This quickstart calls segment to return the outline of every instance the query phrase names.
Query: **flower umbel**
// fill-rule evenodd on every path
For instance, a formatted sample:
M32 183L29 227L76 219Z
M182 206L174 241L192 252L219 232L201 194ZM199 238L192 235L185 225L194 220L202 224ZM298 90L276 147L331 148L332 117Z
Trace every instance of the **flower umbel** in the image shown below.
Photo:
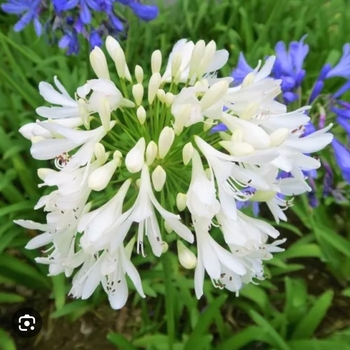
M167 235L162 228L175 235L180 264L188 269L195 268L195 292L199 299L203 293L203 282L206 271L215 286L238 293L241 287L257 279L263 279L263 261L272 258L272 253L284 250L277 246L285 241L268 242L269 238L276 239L280 233L270 225L246 215L236 206L236 201L256 200L267 204L277 221L287 219L283 211L291 204L284 196L296 195L312 189L306 184L302 171L320 167L319 161L306 155L321 149L333 140L328 127L301 139L303 129L309 120L305 107L288 114L284 105L274 100L280 92L280 82L268 79L274 60L272 56L261 69L254 70L236 88L229 87L232 77L217 78L216 72L228 61L228 51L216 49L216 43L194 42L183 39L176 43L166 65L162 71L162 55L157 49L151 57L152 74L148 79L139 65L131 75L122 49L115 39L107 37L107 49L116 66L116 72L108 72L105 54L97 47L91 52L90 60L97 77L78 87L73 100L56 77L57 92L49 83L40 83L40 93L52 107L38 107L37 113L48 120L22 126L21 133L32 141L31 153L35 159L55 161L57 169L39 169L38 174L45 186L55 187L53 191L40 199L35 209L43 207L47 214L47 223L41 224L26 220L17 220L18 225L44 232L27 243L27 249L33 249L50 244L47 256L38 258L38 262L48 264L50 276L64 272L68 277L76 270L70 295L87 299L101 282L113 308L118 309L125 304L128 292L125 275L129 276L139 294L145 298L139 273L132 262L134 242L136 254L159 256L167 251ZM228 128L226 132L212 134L209 130L216 123L224 123ZM179 214L188 210L191 222L184 222ZM280 169L291 174L288 179L278 179ZM189 246L196 241L197 257Z

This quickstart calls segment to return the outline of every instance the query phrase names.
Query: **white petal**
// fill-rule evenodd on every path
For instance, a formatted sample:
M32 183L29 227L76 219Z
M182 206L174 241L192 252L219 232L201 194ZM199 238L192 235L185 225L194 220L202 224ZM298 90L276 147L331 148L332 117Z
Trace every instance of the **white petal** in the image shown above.
M43 233L33 238L29 241L25 247L25 248L30 250L39 248L40 247L44 246L52 242L54 238L53 234L45 233Z

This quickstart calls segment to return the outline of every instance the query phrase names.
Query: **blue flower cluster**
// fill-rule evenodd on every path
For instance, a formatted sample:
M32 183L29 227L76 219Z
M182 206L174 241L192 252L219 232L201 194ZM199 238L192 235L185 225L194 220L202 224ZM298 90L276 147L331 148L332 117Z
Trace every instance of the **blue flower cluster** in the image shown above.
M346 132L348 140L350 139L350 103L341 98L350 88L350 44L345 44L343 48L343 53L338 63L334 66L328 63L323 66L318 77L315 82L307 101L303 101L303 104L308 103L314 106L311 110L313 123L312 120L305 130L304 135L308 135L325 126L326 120L331 121L336 120L336 126L340 126L342 130ZM281 86L283 99L285 104L290 104L301 99L300 88L306 75L304 67L304 62L309 51L309 46L304 43L306 35L299 41L294 41L290 43L288 49L285 43L281 41L276 44L275 49L276 60L270 76L276 79L281 79ZM332 143L335 160L341 172L343 179L350 185L350 152L349 145L345 145L335 137ZM341 190L334 184L334 175L331 167L326 160L322 160L324 172L323 183L323 195L326 196L332 195L337 201L342 201L346 200L343 195ZM233 70L232 75L234 79L234 85L240 84L248 73L252 72L253 68L247 63L243 53L240 53L237 67ZM347 79L346 81L334 94L322 94L326 80L335 77ZM309 193L309 204L314 207L318 205L318 200L316 194L316 185L315 180L317 176L316 170L313 172L304 172L309 179L309 183L313 191ZM211 129L213 131L226 131L226 126L221 124ZM258 205L252 202L254 211L258 212ZM317 128L315 124L314 116L317 120ZM279 176L290 176L287 174L282 174ZM241 203L245 206L249 203Z
M8 0L8 2L2 4L1 7L4 12L17 15L20 18L14 27L14 31L21 31L29 24L33 22L37 37L45 33L52 37L58 44L59 47L67 50L67 55L79 53L79 44L78 37L82 36L89 40L91 48L102 45L103 39L106 35L111 35L115 38L125 31L127 25L124 19L119 16L116 11L117 4L123 5L129 7L137 17L145 21L150 21L157 17L158 13L158 8L154 5L147 5L143 4L138 0L53 0L50 2L43 0Z

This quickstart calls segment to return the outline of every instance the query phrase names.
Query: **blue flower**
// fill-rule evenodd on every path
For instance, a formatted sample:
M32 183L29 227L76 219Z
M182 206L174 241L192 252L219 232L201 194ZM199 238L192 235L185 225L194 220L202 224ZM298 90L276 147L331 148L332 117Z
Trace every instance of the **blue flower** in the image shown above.
M343 177L346 182L350 183L350 151L341 143L335 138L334 138L332 142L332 144L336 161L341 171Z
M327 79L333 77L342 77L348 79L350 78L350 44L348 43L343 46L343 54L337 65L330 70L327 74L326 77Z
M7 13L14 14L21 16L20 20L15 24L14 29L16 31L20 31L24 29L29 23L33 21L34 26L37 36L40 36L42 33L42 26L39 20L39 16L41 9L41 0L9 0L9 2L1 5L2 10Z
M248 74L253 71L253 68L247 63L243 53L241 52L239 55L238 63L237 64L236 68L232 71L231 75L234 79L234 85L238 85L242 83L242 82L246 76Z
M79 44L77 36L77 32L75 30L71 30L73 31L66 32L63 36L59 41L58 46L63 49L67 49L67 55L76 54L79 52Z
M103 43L102 39L100 35L97 30L92 30L90 34L90 45L92 49L96 46L101 47Z
M319 96L323 89L324 85L324 81L322 80L318 80L314 85L314 86L310 95L308 103L310 104Z
M348 135L350 136L350 127L349 120L345 118L340 117L339 116L336 120L339 125L341 125Z

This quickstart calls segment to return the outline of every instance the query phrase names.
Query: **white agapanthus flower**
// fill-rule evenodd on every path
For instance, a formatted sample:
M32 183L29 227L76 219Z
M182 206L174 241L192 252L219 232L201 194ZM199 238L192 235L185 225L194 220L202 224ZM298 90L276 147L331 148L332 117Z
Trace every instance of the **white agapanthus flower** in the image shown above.
M320 162L309 155L331 143L330 126L303 138L304 127L308 123L307 106L287 114L285 106L277 101L281 81L268 78L274 62L273 56L247 76L239 86L230 87L231 77L217 78L216 73L228 61L228 51L216 49L216 43L194 42L183 39L176 43L162 71L162 53L158 49L151 55L151 74L148 78L141 66L136 66L132 75L127 64L123 50L115 39L108 37L106 42L107 50L116 67L109 72L106 55L97 47L91 52L90 61L96 76L77 89L73 99L55 76L54 80L57 90L47 82L39 83L39 91L49 105L37 108L37 113L47 119L22 126L20 130L23 136L32 141L31 154L37 160L53 160L57 169L42 168L37 171L43 186L53 187L53 191L40 199L35 209L43 208L47 213L45 225L28 220L16 220L18 225L43 232L27 244L28 250L51 245L37 261L49 265L49 275L64 273L68 277L75 272L70 293L73 297L87 299L101 283L113 308L120 309L128 298L127 274L141 297L145 297L139 272L132 262L134 254L161 256L168 248L166 231L176 235L176 250L180 263L184 268L195 269L195 293L198 298L202 297L205 272L209 275L215 287L224 288L236 293L247 283L264 278L263 261L271 259L272 253L284 250L278 246L285 240L270 241L279 237L279 232L265 221L250 217L237 208L236 201L256 201L266 203L276 220L286 220L285 210L291 203L291 197L311 190L302 171L319 168ZM226 126L226 131L213 133L209 130L220 122ZM189 211L190 222L183 222L180 212ZM281 176L281 171L288 172L288 176Z

